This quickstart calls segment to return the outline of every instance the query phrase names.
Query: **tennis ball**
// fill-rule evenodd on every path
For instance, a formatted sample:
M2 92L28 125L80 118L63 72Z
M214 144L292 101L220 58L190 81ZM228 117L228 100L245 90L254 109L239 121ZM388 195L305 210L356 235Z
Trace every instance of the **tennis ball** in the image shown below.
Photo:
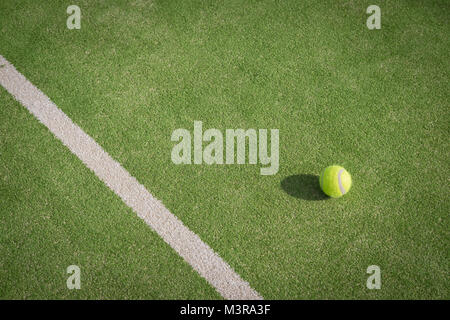
M331 197L336 198L340 197L349 191L350 187L351 189L352 181L351 176L343 167L335 165L331 165L324 169L319 179L320 186L324 193Z

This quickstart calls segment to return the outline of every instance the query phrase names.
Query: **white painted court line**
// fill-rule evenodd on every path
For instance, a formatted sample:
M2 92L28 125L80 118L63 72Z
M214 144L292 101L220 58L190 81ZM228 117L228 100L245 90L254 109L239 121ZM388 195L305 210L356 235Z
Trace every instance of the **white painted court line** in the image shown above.
M194 233L190 230L159 201L155 198L132 176L116 161L109 156L99 145L78 126L44 94L15 69L4 57L0 55L0 84L36 117L43 124L113 191L131 208L177 252L182 257L226 299L261 299L263 298L205 243Z

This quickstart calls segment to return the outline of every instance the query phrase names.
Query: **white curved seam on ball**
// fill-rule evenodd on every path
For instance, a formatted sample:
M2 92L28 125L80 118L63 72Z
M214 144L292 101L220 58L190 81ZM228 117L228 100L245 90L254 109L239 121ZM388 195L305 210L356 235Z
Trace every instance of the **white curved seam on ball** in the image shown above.
M344 169L340 169L338 173L338 182L339 188L343 196L346 192L346 191L342 184L341 178L342 172L343 174Z

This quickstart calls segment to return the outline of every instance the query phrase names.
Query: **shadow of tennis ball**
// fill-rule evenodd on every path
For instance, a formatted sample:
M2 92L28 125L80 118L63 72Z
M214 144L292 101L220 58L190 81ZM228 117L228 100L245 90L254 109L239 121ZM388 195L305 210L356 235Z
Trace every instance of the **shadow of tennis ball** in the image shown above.
M299 175L292 175L285 178L281 181L281 187L285 192L291 196L302 199L315 201L320 200L326 200L330 198L324 194L320 188L319 181L319 176L310 174L301 174Z

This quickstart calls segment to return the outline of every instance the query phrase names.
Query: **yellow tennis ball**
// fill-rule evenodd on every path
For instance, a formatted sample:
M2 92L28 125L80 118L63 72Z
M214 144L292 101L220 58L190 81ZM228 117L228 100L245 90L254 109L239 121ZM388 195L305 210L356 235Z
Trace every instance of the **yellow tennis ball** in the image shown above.
M351 175L343 167L335 165L325 168L319 178L320 186L324 193L331 197L336 198L340 197L347 193L351 187L352 183Z

